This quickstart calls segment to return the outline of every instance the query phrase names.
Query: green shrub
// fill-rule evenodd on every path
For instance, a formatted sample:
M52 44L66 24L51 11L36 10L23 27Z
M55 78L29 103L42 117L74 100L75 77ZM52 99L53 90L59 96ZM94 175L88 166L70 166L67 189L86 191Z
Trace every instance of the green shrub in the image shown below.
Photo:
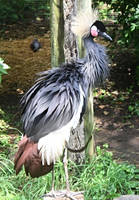
M133 103L130 105L128 107L129 112L133 115L135 115L139 116L139 100L137 101L134 103Z
M7 69L11 68L6 64L5 64L3 59L1 57L0 59L0 85L2 80L2 75L5 74L7 74Z
M47 15L49 14L50 6L49 4L50 0L40 0L42 1L36 0L11 0L0 0L0 23L11 23L16 22L20 20L24 20L26 17L27 15L27 19L30 17L39 15L39 14L43 15Z
M130 194L136 192L139 185L136 179L136 170L135 166L133 166L126 164L119 164L115 161L114 161L112 157L112 153L107 151L105 147L102 149L99 147L97 147L97 154L94 158L91 163L87 163L79 177L75 185L75 188L80 188L85 191L85 196L86 200L90 199L95 200L110 200L119 195L124 194Z

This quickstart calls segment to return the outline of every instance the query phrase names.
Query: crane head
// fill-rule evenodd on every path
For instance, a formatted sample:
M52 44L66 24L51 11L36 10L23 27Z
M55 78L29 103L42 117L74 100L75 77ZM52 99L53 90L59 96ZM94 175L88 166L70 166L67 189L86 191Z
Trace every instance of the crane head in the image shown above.
M93 38L99 36L103 37L111 41L112 41L112 38L106 33L106 29L104 25L101 21L98 20L98 11L95 9L91 10L93 9L90 7L87 8L87 9L79 11L73 18L71 24L71 29L74 34L80 37L85 38L91 35Z
M112 41L112 38L106 33L106 29L104 25L101 21L97 20L96 20L94 24L92 25L90 29L90 33L93 38L96 37L100 36L106 38L108 40Z

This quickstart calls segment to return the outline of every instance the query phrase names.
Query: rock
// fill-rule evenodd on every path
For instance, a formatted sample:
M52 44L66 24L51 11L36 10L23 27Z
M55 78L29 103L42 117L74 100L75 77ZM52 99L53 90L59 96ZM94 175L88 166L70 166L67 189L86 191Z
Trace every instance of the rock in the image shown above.
M139 200L139 195L123 195L122 196L112 199L114 200Z

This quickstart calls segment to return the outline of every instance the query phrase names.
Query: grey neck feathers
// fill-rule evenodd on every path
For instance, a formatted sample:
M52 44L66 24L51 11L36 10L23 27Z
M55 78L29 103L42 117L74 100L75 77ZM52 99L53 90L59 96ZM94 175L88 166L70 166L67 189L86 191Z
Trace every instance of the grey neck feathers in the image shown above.
M92 37L90 35L89 37L84 39L84 43L86 50L86 57L84 58L84 62L85 62L84 66L82 70L83 70L85 85L88 85L89 89L91 87L95 88L94 87L98 86L102 83L103 83L106 78L107 78L109 74L108 61L108 57L107 57L105 48L101 45L98 44L94 42Z

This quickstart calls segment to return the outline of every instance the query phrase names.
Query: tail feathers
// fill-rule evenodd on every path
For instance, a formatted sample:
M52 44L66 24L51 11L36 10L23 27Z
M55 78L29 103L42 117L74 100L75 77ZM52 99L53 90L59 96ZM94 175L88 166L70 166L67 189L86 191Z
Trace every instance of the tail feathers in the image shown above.
M41 158L39 154L38 147L37 143L33 143L35 142L29 140L25 135L22 140L19 143L19 147L17 152L15 156L14 164L15 164L14 168L17 174L21 171L23 164L25 168L26 175L30 174L32 178L39 177L48 173L53 169L53 164L47 165L45 162L45 165L42 165L42 163Z

